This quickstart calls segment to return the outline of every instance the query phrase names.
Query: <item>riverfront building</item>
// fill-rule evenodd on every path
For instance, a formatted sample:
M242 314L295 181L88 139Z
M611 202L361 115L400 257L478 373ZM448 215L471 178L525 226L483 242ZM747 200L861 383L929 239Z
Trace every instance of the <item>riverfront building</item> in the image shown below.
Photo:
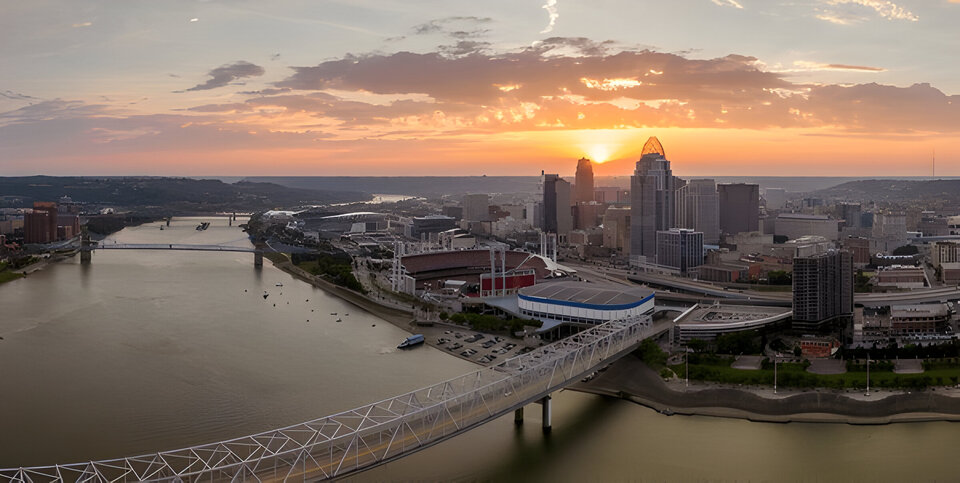
M830 251L806 257L795 258L793 262L793 327L804 329L815 329L831 321L851 316L853 312L854 298L853 261L850 252L839 250Z
M679 344L686 344L695 339L707 341L714 340L719 335L731 333L761 329L783 323L791 317L791 312L785 308L775 307L724 305L716 303L712 305L697 304L684 312L674 320L675 324L672 330L672 340Z
M654 308L654 291L636 286L627 288L599 286L595 284L565 281L561 282L544 283L520 289L518 297L519 310L521 314L545 321L544 330L550 325L557 326L560 322L575 325L594 325L613 320L650 315Z

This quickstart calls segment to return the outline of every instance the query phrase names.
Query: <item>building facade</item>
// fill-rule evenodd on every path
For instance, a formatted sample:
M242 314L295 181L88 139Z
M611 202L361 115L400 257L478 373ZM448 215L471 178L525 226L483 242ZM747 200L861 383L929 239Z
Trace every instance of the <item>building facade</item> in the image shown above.
M674 180L669 161L665 157L664 149L656 137L651 137L645 144L631 180L631 228L630 255L632 264L655 260L657 231L669 230L675 219L674 210Z
M703 264L703 233L697 232L690 229L672 228L670 230L657 232L657 264L678 270L682 274L687 274L693 269Z
M812 215L793 213L782 213L776 218L775 225L775 234L779 236L784 236L790 239L796 239L808 235L825 237L828 240L836 241L839 237L839 220L832 219L824 215Z
M815 329L826 323L839 318L852 316L854 306L854 278L852 254L842 250L833 250L808 257L796 257L793 262L793 327L804 329Z
M735 184L717 184L719 211L719 230L724 233L735 234L735 233L759 231L759 184L748 184L739 183Z
M462 219L470 221L489 221L489 196L486 194L468 194L464 196L462 206L463 206Z
M704 244L715 245L719 243L719 197L714 179L694 179L687 182L678 192L677 200L683 198L684 203L678 203L677 222L676 227L691 229L703 233Z

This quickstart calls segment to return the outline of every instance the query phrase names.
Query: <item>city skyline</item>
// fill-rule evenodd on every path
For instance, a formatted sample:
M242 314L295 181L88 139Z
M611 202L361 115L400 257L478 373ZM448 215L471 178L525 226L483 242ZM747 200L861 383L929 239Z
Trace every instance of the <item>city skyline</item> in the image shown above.
M0 33L0 174L117 175L536 175L541 169L567 175L572 161L584 156L593 159L597 176L629 175L645 139L655 135L668 145L679 175L822 175L929 176L936 156L938 175L960 175L960 83L953 57L960 40L950 34L960 15L960 1L812 0L785 5L733 0L692 0L676 4L554 1L473 5L465 2L407 5L384 1L272 3L269 9L254 2L176 1L157 5L51 1L4 7Z

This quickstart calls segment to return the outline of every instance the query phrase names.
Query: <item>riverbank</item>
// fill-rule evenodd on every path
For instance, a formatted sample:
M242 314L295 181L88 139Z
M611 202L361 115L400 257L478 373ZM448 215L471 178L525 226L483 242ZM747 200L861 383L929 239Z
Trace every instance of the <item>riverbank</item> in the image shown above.
M695 415L741 419L760 422L803 422L861 424L887 424L897 422L943 421L960 421L960 392L953 388L943 388L920 391L885 391L869 393L822 390L808 391L789 390L773 393L772 388L736 388L705 384L692 384L688 386L681 380L668 385L659 375L631 354L622 359L590 381L574 383L569 389L584 392L622 398L653 409L664 414Z
M490 334L450 323L436 322L428 326L417 325L412 312L387 305L369 296L332 283L308 272L296 266L288 259L272 256L268 258L274 266L298 279L311 284L358 307L376 316L409 333L419 333L424 335L425 343L454 357L482 366L493 365L507 358L517 355L525 346L520 339L505 336L505 342L514 342L514 348L504 353L494 353L495 347L481 347L479 342L466 344L466 334L482 334L486 337L494 337ZM459 350L450 350L449 342L461 342L462 349L475 349L473 354L465 355ZM454 337L455 333L465 334L461 338ZM480 361L486 356L488 362ZM439 342L444 339L448 342Z

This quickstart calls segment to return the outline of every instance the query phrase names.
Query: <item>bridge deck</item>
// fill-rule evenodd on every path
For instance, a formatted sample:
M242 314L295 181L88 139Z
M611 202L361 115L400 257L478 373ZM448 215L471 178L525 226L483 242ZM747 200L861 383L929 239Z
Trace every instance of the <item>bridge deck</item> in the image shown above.
M186 481L290 479L295 481L330 478L368 469L435 444L538 400L632 351L643 338L662 332L661 324L651 326L649 317L605 323L563 340L506 360L502 363L399 396L348 411L284 428L221 442L136 457L64 465L0 470L0 481L16 482L57 481Z
M251 253L262 252L263 250L251 247L242 247L226 245L206 245L184 244L117 244L110 243L106 244L102 244L83 246L79 249L83 251L104 250L173 250L196 251L240 252Z

